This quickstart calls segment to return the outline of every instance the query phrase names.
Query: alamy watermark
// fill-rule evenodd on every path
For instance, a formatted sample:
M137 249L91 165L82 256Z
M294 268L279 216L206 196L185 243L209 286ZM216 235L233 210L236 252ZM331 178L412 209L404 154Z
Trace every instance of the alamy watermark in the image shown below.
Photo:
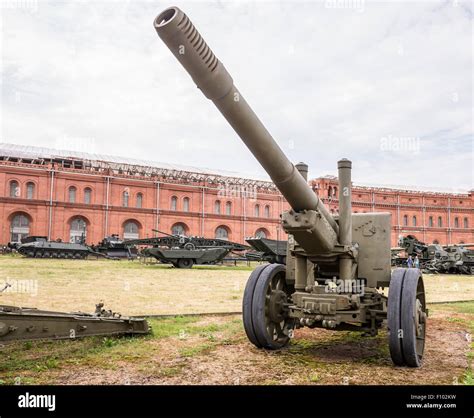
M62 137L56 138L55 145L56 148L65 150L81 152L90 153L96 153L96 140L91 137L72 137L64 135Z
M359 12L363 12L365 7L365 0L326 0L324 6L325 4L325 8L332 9L350 9L355 10Z
M380 147L381 151L403 152L410 154L419 154L421 146L420 143L420 137L398 136L389 135L381 138L380 141Z
M0 3L0 9L7 9L5 10L11 9L9 10L17 9L26 10L32 12L37 12L38 10L38 0L2 0Z
M0 290L3 289L2 293L16 293L27 294L33 296L37 296L38 292L38 281L36 280L20 279L22 280L12 279L8 279L5 281L0 283Z
M225 183L223 184L219 184L218 189L218 196L224 198L238 198L243 197L253 201L257 200L257 187L255 186L238 185L229 183Z
M355 279L351 280L347 280L337 279L327 279L325 282L325 293L339 293L337 294L345 293L353 293L358 294L362 296L365 294L365 285L363 280Z

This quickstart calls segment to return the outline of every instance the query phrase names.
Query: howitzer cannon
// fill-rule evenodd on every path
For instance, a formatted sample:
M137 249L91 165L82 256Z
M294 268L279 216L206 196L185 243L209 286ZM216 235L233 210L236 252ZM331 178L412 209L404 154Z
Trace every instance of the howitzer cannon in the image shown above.
M278 349L288 344L294 329L305 326L362 331L375 336L384 319L388 321L390 354L395 365L420 366L423 354L427 312L422 276L418 269L397 269L391 274L390 234L391 222L389 213L351 214L351 162L345 158L338 162L339 180L339 217L333 217L306 181L307 165L295 167L285 155L234 85L232 77L213 53L187 16L176 6L162 11L153 23L159 36L187 71L203 94L214 103L262 166L291 206L291 210L282 213L282 226L290 236L286 265L274 264L260 266L252 272L245 289L243 303L243 322L248 339L259 348ZM390 286L388 299L379 289Z

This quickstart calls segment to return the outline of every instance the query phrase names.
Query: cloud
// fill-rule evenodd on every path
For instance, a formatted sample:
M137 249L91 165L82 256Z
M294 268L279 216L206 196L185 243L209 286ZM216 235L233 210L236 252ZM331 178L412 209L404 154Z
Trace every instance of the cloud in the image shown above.
M311 176L336 173L336 161L344 156L354 161L353 179L360 183L395 184L462 190L473 189L472 51L470 2L371 2L359 0L331 1L317 2L176 2L193 21L211 47L233 76L235 83L291 160L308 162ZM3 9L1 141L50 147L58 146L93 152L250 173L263 173L260 167L211 103L205 99L154 32L152 19L169 4L153 1L51 2L29 3L25 0L12 3Z

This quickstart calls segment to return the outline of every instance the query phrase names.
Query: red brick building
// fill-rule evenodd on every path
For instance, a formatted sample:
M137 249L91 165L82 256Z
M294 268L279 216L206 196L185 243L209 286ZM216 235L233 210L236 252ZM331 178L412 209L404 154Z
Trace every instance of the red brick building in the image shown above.
M81 153L5 144L0 144L0 243L4 244L27 235L43 235L53 239L60 238L64 241L76 241L84 234L88 243L95 243L114 232L125 238L155 236L153 230L221 238L242 242L249 236L264 235L275 240L287 237L280 226L279 215L288 205L271 182L234 176L228 173L162 164L158 166L147 162ZM398 234L411 234L423 241L445 243L473 242L474 204L473 193L455 194L361 187L353 187L353 211L387 211L392 213L392 244L396 245ZM310 181L311 185L333 212L337 213L337 178L324 177Z

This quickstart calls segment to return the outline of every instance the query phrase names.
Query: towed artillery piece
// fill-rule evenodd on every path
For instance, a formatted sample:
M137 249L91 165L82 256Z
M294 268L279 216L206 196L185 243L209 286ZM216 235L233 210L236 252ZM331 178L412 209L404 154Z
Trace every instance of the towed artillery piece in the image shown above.
M195 264L205 265L206 264L215 264L223 260L231 251L245 251L250 247L240 244L221 239L214 239L202 237L168 234L159 230L153 229L153 231L161 234L164 236L151 238L128 240L124 241L124 245L145 245L150 246L142 251L142 255L153 257L163 263L170 264L178 268L191 268Z
M399 268L391 272L390 236L391 228L391 213L351 213L351 162L345 158L338 161L339 183L339 217L332 216L319 198L307 184L307 166L300 164L296 167L291 163L234 85L232 77L213 53L185 13L175 6L161 12L153 23L156 32L189 74L202 93L213 102L268 174L292 208L281 215L283 229L290 236L286 264L270 264L257 267L250 276L244 292L243 305L243 321L247 337L257 348L280 349L288 344L295 328L306 327L319 327L336 330L355 330L375 336L386 319L388 324L390 354L395 365L416 367L421 365L424 350L427 313L423 280L420 270ZM388 297L382 293L383 287L389 287Z
M29 236L21 240L21 242L14 247L18 253L26 257L33 258L48 258L71 259L85 259L90 255L94 255L100 257L115 259L115 257L111 257L103 253L95 251L93 247L88 246L83 243L71 243L63 242L59 240L55 241L48 241L47 237L41 236Z

